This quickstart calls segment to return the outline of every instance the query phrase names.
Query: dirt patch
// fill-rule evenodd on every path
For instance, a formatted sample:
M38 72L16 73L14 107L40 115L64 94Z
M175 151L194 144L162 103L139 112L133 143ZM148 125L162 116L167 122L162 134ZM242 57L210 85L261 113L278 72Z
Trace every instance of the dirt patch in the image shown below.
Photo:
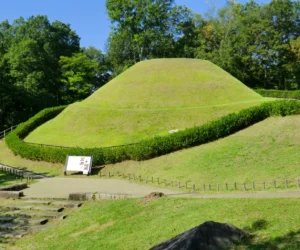
M147 200L152 199L150 200L154 199L158 199L166 195L163 194L165 193L159 192L153 192L149 194L143 197L145 198L143 199Z
M113 224L114 226L114 222L112 221L106 223L101 225L100 226L97 222L97 224L94 224L77 232L70 235L72 237L77 237L82 234L93 231L101 232L102 231L108 227L112 226Z

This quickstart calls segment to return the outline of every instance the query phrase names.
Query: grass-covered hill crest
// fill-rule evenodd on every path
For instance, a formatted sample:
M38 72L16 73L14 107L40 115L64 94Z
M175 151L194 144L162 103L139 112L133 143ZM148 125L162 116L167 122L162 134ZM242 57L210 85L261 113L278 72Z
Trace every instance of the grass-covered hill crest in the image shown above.
M155 59L138 63L112 80L89 97L81 102L72 104L55 118L36 129L24 140L28 142L67 146L90 147L102 147L133 143L156 136L167 135L170 130L176 129L183 130L190 127L198 126L228 114L262 103L266 100L220 68L209 61L193 59Z

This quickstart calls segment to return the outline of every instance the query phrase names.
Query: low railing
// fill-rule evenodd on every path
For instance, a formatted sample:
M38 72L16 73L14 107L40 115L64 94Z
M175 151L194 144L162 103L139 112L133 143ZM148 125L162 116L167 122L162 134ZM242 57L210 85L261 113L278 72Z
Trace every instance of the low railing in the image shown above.
M273 190L296 189L300 189L300 178L296 178L290 179L286 178L269 180L267 181L238 182L208 183L196 183L177 180L172 180L155 176L150 175L144 176L131 173L127 173L119 171L101 171L97 174L101 177L108 178L117 178L126 179L130 181L148 184L157 186L162 187L175 189L180 190L186 190L190 192L202 192L200 193L213 191L216 192L223 192L234 191L238 192L253 191L266 191Z
M18 126L19 125L14 125L16 126L11 126L11 127L1 132L0 133L0 139L3 139L4 138Z

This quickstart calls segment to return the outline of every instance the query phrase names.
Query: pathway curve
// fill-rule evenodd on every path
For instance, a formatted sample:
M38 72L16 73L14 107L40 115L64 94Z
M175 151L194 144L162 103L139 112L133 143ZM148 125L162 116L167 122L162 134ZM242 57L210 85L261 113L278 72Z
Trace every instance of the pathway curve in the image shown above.
M40 179L39 182L33 184L27 189L23 190L25 196L37 198L68 198L70 193L83 192L98 192L112 194L127 194L136 197L141 197L153 192L161 192L170 197L204 198L281 198L285 197L290 198L300 198L300 191L289 191L267 192L243 193L232 193L210 194L180 193L178 191L142 185L135 183L131 183L125 180L109 179L92 179L70 178L50 178L48 179Z

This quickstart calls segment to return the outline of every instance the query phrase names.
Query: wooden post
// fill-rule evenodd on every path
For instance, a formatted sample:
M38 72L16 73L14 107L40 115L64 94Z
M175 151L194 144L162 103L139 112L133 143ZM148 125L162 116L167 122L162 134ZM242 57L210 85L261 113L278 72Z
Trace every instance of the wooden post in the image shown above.
M110 177L110 171L109 173L109 179Z
M285 183L285 187L288 188L288 180L286 179Z
M255 182L252 182L252 188L255 189Z
M209 183L209 191L211 191L211 185Z
M159 177L157 179L158 184L160 184Z
M193 190L195 193L195 184L193 184Z
M188 189L188 185L186 181L185 184L186 189Z
M178 188L181 188L180 183L180 181L178 181Z
M234 186L235 190L237 190L237 183L235 181Z
M226 183L226 189L228 192L228 183Z
M151 178L153 184L153 175Z
M204 183L203 187L203 191L207 190L206 189L206 185Z
M265 182L263 182L263 188L266 189L265 184Z
M246 183L244 183L243 185L244 187L245 192L246 190Z

